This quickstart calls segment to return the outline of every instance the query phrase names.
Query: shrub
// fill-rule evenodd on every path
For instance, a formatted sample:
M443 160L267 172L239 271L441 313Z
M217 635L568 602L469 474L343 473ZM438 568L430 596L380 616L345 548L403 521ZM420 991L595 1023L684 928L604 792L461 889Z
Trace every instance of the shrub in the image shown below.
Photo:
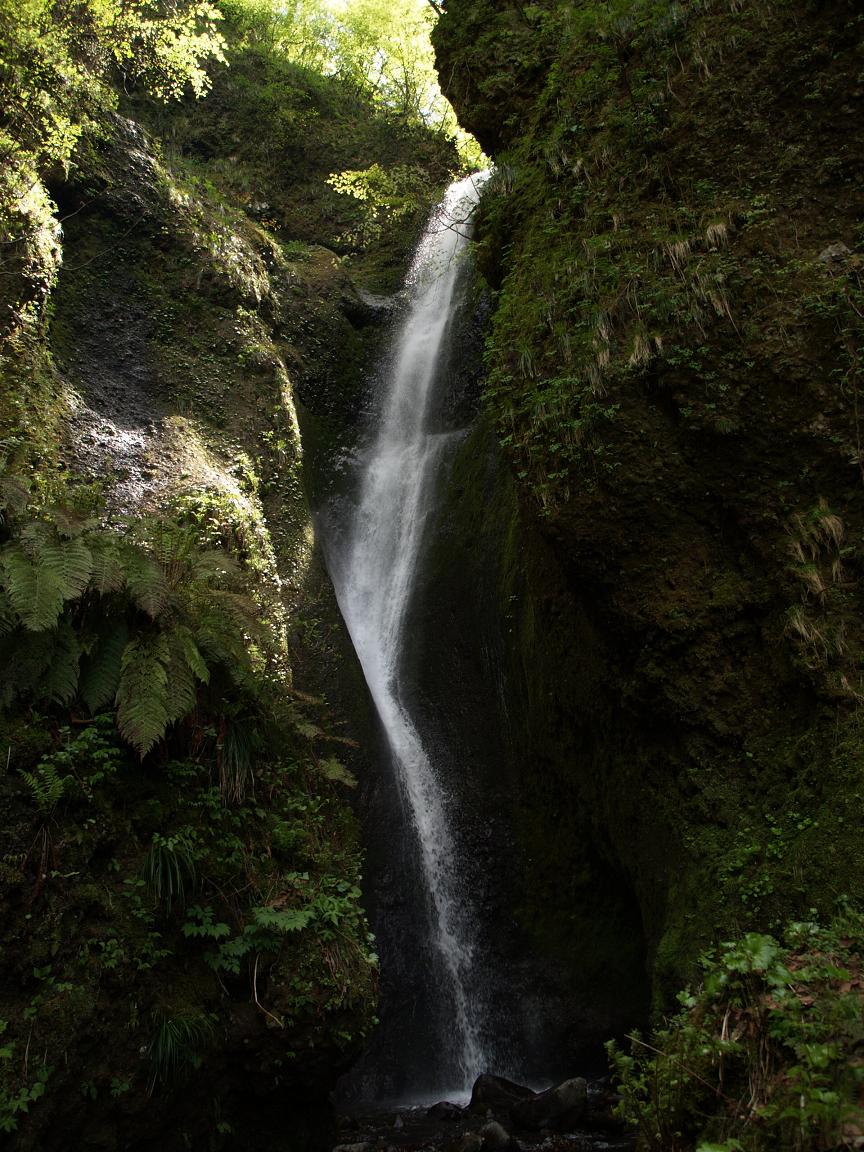
M750 933L703 959L704 975L700 990L680 994L682 1009L647 1043L634 1034L629 1054L610 1043L609 1052L622 1094L620 1116L639 1127L642 1148L676 1152L697 1148L697 1152L768 1152L772 1150L823 1150L860 1147L864 1133L864 1109L860 1104L864 1070L864 917L845 902L828 928L811 921L789 924L781 942L769 935Z

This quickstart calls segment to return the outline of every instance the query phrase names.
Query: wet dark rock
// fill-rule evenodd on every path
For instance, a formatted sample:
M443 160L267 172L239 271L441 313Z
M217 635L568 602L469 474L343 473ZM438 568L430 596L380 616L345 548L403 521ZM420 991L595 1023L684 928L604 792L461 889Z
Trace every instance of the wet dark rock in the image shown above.
M621 1099L620 1095L606 1086L601 1089L593 1091L589 1088L589 1107L587 1125L592 1131L603 1132L612 1138L627 1134L627 1126L616 1116L614 1111Z
M474 1112L481 1111L485 1112L488 1108L495 1109L507 1109L519 1102L534 1097L535 1093L531 1089L502 1077L484 1073L479 1076L474 1084L468 1109Z
M428 1109L427 1114L428 1119L435 1121L452 1122L462 1119L464 1116L464 1111L460 1106L448 1101L442 1101L435 1104Z
M409 1107L377 1114L365 1113L355 1117L342 1116L340 1120L341 1145L333 1152L347 1152L364 1141L367 1146L364 1152L621 1152L633 1149L633 1135L610 1114L616 1098L607 1085L591 1081L587 1088L587 1104L584 1109L573 1109L573 1100L581 1100L578 1082L574 1094L571 1080L546 1093L547 1098L557 1092L556 1101L569 1107L560 1122L553 1120L539 1128L523 1128L515 1133L507 1109L499 1109L497 1119L491 1110L461 1108L449 1101L442 1101L428 1108ZM523 1096L517 1103L541 1099L533 1092L530 1097ZM397 1116L404 1122L400 1129L395 1126Z
M588 1110L587 1082L584 1078L578 1077L566 1081L539 1094L532 1094L531 1098L524 1099L513 1105L510 1110L510 1117L517 1127L535 1130L550 1128L560 1130L578 1123L585 1118Z
M392 315L398 305L399 297L378 295L353 285L346 285L341 298L341 308L344 315L356 326L360 327L371 324L382 323Z
M822 263L831 263L845 260L851 253L850 249L842 242L836 242L826 247L818 256L818 261Z
M362 1142L341 1144L336 1146L332 1152L368 1152L372 1145L366 1141Z
M482 1147L482 1138L477 1132L471 1131L466 1131L453 1147L453 1152L479 1152Z
M484 1149L488 1152L507 1152L513 1147L515 1143L512 1137L501 1124L496 1121L491 1121L483 1126L480 1133Z

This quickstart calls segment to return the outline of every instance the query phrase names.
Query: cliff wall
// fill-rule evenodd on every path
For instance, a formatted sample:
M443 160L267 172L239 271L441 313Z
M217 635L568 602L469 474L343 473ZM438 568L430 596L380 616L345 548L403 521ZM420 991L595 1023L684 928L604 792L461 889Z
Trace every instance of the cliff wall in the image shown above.
M210 98L161 108L132 93L92 118L66 171L50 170L43 200L13 241L5 268L0 416L2 440L2 802L0 1001L0 1128L15 1149L296 1148L326 1144L332 1117L328 1094L373 1025L378 965L360 901L360 834L348 805L356 745L320 693L347 656L335 602L316 553L297 410L351 409L360 371L378 346L376 315L362 293L398 280L423 217L453 164L452 147L439 137L394 121L349 87L288 64L278 53L229 46L229 69L214 64ZM416 204L395 229L366 230L363 206L326 184L332 172L371 166L411 165Z
M861 879L861 535L864 510L859 424L862 317L861 120L861 16L846 2L536 4L451 0L434 34L442 83L463 121L496 161L478 229L479 261L493 299L482 402L509 463L523 528L515 566L542 572L528 597L519 581L501 588L524 678L531 736L521 778L535 808L548 788L548 812L571 814L591 836L550 835L545 817L529 853L534 875L545 878L557 926L573 914L585 938L609 929L576 895L585 851L597 855L638 905L655 1008L666 1008L707 944L732 932L771 927L812 908L829 918L836 897L859 890ZM521 919L536 926L537 908L525 905Z

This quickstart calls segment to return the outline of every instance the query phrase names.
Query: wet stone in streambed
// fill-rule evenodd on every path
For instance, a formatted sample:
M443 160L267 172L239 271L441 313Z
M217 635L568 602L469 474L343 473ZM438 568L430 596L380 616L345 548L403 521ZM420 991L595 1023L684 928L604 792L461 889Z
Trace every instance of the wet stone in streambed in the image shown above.
M357 1112L339 1117L339 1142L332 1152L426 1152L517 1152L521 1149L549 1152L633 1152L634 1140L612 1113L615 1100L606 1081L586 1081L578 1077L538 1092L499 1078L486 1075L477 1079L470 1103L463 1105L444 1099L436 1103ZM536 1116L546 1120L543 1126L534 1126ZM561 1103L560 1114L555 1115L555 1101Z

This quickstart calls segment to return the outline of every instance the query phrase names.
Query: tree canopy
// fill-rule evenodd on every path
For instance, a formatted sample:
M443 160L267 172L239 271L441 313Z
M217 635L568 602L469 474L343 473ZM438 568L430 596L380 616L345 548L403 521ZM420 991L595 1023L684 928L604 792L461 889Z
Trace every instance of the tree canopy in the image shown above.
M281 51L289 60L327 75L337 76L397 115L413 122L421 121L453 137L463 146L470 138L459 129L453 109L439 89L430 34L437 18L435 7L423 0L254 0L221 0L220 5L233 40L262 48Z
M150 0L0 0L0 89L3 111L0 120L0 150L4 163L4 180L20 180L19 195L40 169L57 164L66 165L81 129L97 105L111 99L108 81L113 68L123 79L141 81L160 100L180 96L188 85L199 96L209 85L204 65L209 58L221 58L224 44L218 29L222 15L209 0L173 0L157 5Z

